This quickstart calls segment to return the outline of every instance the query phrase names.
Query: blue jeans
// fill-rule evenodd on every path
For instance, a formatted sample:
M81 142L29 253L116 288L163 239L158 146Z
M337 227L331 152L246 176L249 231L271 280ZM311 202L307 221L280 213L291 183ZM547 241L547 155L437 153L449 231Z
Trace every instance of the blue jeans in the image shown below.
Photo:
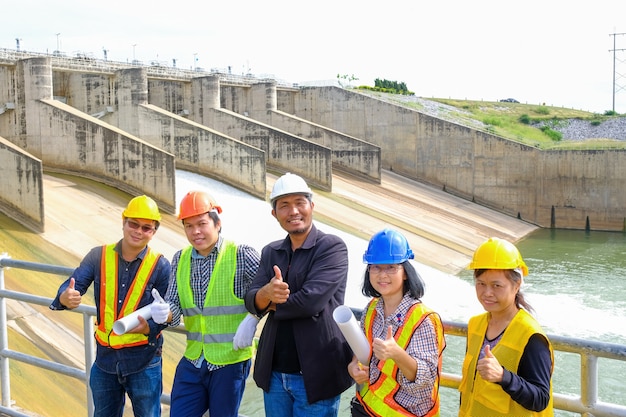
M272 372L270 383L269 391L264 393L264 404L266 417L337 417L340 403L341 395L328 399L321 400L311 404L308 402L302 374L287 374L276 372Z
M225 366L212 371L208 370L206 361L203 361L200 367L196 368L193 364L183 357L177 366L171 394L170 417L201 417L208 409L210 416L225 417L237 417L246 382L251 366L251 359L241 362Z
M142 371L124 377L104 372L94 364L92 366L89 381L95 408L94 417L123 417L126 393L130 399L135 417L161 417L161 411L160 399L162 392L162 364L161 357L157 356L151 362L147 368Z

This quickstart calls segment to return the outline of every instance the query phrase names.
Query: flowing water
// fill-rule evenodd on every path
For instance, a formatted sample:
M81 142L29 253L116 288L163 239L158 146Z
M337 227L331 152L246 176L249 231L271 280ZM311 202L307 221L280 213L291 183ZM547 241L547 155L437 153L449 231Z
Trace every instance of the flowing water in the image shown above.
M596 340L626 345L626 235L622 233L557 230L539 230L517 243L530 271L523 289L539 320L548 334ZM211 193L223 208L222 219L224 236L241 243L247 243L259 250L270 241L284 238L285 234L271 214L271 208L267 202L210 179L183 171L176 171L177 202L190 189L202 189ZM483 311L475 296L470 271L462 271L458 276L448 275L421 264L414 263L426 283L424 303L438 312L445 321L466 322L469 317ZM363 308L368 300L360 292L364 267L361 257L367 246L367 241L323 224L317 224L320 229L338 235L344 239L349 249L349 277L345 303L352 307ZM598 391L601 400L626 405L625 363L599 359L600 382ZM578 355L557 352L555 360L554 388L556 392L579 395L580 364ZM464 338L448 336L444 359L444 372L459 374L464 350ZM264 417L262 393L250 378L246 391L240 413L250 417ZM441 391L442 417L457 416L459 396L455 390L444 388ZM340 417L350 416L348 402L353 393L353 388L343 394ZM578 414L557 411L556 416L574 416ZM418 254L420 248L411 248Z

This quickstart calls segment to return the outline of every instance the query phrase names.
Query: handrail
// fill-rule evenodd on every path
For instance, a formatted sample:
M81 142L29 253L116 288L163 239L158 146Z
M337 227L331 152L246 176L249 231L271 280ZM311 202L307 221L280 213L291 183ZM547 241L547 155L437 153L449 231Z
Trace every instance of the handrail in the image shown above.
M30 415L21 413L11 406L10 393L10 384L9 359L25 362L41 368L73 377L84 381L87 388L88 408L88 416L93 417L93 405L88 382L90 366L94 360L93 353L95 349L93 335L93 324L91 318L97 313L94 306L79 306L70 312L83 314L85 354L85 370L49 361L8 349L6 298L38 305L48 306L52 302L51 298L8 290L4 286L4 268L9 267L67 276L72 273L74 269L61 266L37 263L11 259L5 252L0 257L0 363L1 401L0 412L10 416L29 417ZM621 361L626 361L626 345L594 341L548 334L555 351L579 354L581 358L581 366L580 397L558 393L553 394L555 408L580 414L584 417L626 417L626 406L599 401L597 392L598 372L597 359L602 358ZM444 330L447 335L467 337L467 324L444 321ZM440 386L457 390L461 379L460 375L443 372ZM170 404L170 395L165 393L161 397L162 404ZM184 327L179 327L167 330L184 333ZM361 310L354 310L357 316Z

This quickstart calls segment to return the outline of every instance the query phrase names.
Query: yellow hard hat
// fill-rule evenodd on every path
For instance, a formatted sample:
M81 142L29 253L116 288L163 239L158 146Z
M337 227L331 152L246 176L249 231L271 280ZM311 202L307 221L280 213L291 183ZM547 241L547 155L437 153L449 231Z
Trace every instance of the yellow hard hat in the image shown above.
M528 276L528 269L518 249L511 243L503 239L492 237L478 247L474 253L472 261L467 269L492 269L511 270L519 268L522 272L522 276Z
M126 208L122 214L123 218L136 218L153 220L159 222L161 221L161 216L157 205L155 201L146 195L138 196L131 199Z

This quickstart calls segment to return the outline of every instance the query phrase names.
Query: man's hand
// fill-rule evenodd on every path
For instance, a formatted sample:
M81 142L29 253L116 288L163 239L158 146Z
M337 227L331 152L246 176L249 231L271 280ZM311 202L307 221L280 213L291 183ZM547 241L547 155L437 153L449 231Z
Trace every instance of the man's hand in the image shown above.
M161 296L156 288L152 288L152 293L154 300L152 304L150 309L152 318L154 322L158 324L162 324L168 321L170 313L170 308L169 303L165 302Z
M286 302L289 297L290 292L288 283L283 281L282 273L280 269L276 264L273 268L274 269L275 275L268 284L269 288L270 299L273 303L277 304L281 304Z
M276 309L276 304L281 304L286 302L290 293L288 283L284 282L280 268L275 264L273 268L275 276L256 293L255 300L255 305L258 310L263 312Z
M69 286L60 294L59 299L60 303L64 306L69 309L73 309L77 307L81 304L82 297L79 291L75 290L75 280L72 276L70 279Z
M256 329L259 320L255 315L248 314L242 321L239 325L233 340L233 349L237 350L251 346Z

